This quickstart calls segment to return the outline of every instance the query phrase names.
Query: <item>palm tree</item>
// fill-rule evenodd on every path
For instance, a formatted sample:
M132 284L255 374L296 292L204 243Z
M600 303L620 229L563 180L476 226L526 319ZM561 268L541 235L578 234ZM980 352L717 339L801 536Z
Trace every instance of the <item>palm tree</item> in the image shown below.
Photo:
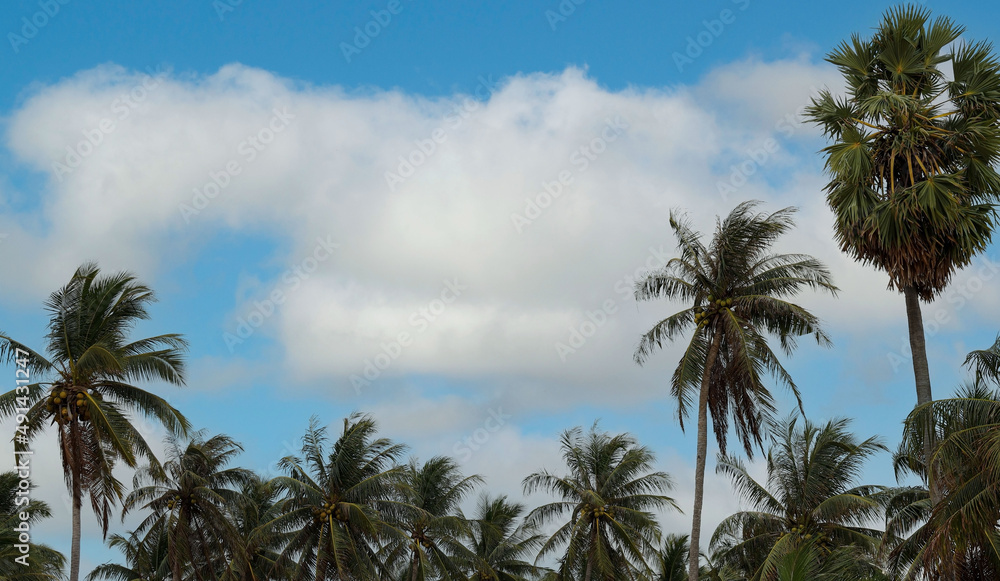
M890 565L903 579L916 579L921 575L968 581L1000 577L1000 441L1000 392L992 391L981 382L963 386L955 398L935 401L916 408L907 419L901 445L896 457L897 474L911 472L923 478L940 495L936 502L930 502L927 490L908 488L888 513L887 532L898 538L913 530L911 534L893 547L891 542ZM931 463L923 463L923 454L929 440L932 447Z
M975 374L975 383L983 383L988 381L1000 384L1000 335L998 335L993 345L985 349L972 351L967 356L963 365L972 368Z
M404 532L407 536L393 538L385 548L385 560L390 567L398 563L405 563L400 569L406 571L406 577L411 581L438 579L445 581L465 581L462 566L473 561L474 555L462 545L461 539L469 533L469 526L459 511L460 502L484 480L478 475L464 477L453 459L445 456L436 456L420 466L414 458L403 471L401 484L402 518L392 524Z
M664 538L661 545L654 558L653 574L648 577L649 581L686 581L688 574L688 556L689 551L688 536L670 534Z
M240 553L240 537L229 512L242 501L239 491L253 476L247 469L227 466L244 448L227 436L219 434L206 439L203 431L198 431L185 445L172 436L167 437L167 460L162 466L155 464L142 467L135 476L135 487L125 500L122 518L132 511L140 508L151 512L135 530L140 534L162 529L167 537L168 559L174 581L182 581L186 568L190 567L196 579L216 579L232 559L243 565L243 557Z
M920 301L930 301L947 287L953 274L989 245L993 226L993 205L1000 200L1000 178L993 167L1000 157L1000 66L989 43L958 42L965 29L944 16L931 20L929 10L914 6L890 8L871 39L854 36L829 54L826 60L839 68L847 84L847 97L835 98L826 90L813 102L808 114L835 143L824 150L831 180L826 188L828 204L834 212L836 237L842 250L861 262L887 272L890 287L903 293L905 300L918 406L932 400ZM944 65L950 65L952 75L945 74Z
M689 581L697 581L707 441L707 414L711 412L715 437L724 454L731 413L735 430L749 456L753 455L753 444L762 444L762 425L774 412L772 397L763 380L767 372L798 396L797 388L768 345L766 335L776 335L786 355L796 347L795 337L812 333L821 345L830 344L816 317L807 310L786 300L805 287L837 293L828 271L818 260L802 254L773 254L770 250L775 241L793 226L791 207L769 215L754 213L758 201L738 204L724 221L718 221L712 242L707 248L686 220L672 213L669 223L678 241L679 257L671 259L663 269L636 283L636 300L663 298L682 301L691 305L659 322L643 336L635 353L636 363L643 364L653 351L695 329L672 378L672 394L677 400L681 427L696 393L698 400L698 426L694 505L689 557Z
M221 581L255 581L272 578L288 578L295 575L295 569L285 562L284 567L279 566L280 556L290 537L289 533L276 527L282 515L282 504L285 499L276 483L266 480L253 473L241 486L238 502L231 510L235 527L240 539L239 547L240 559L232 559Z
M131 331L139 321L149 319L148 307L155 299L153 292L127 272L102 277L98 266L89 263L80 267L66 286L51 294L45 306L50 316L46 346L47 357L0 332L0 359L15 363L20 354L26 353L31 374L42 374L48 380L29 385L27 396L16 389L0 396L0 417L13 415L18 407L28 407L26 441L30 442L49 425L55 425L65 474L72 500L72 539L69 581L79 580L81 507L84 494L88 496L106 535L113 504L123 497L123 486L111 473L118 460L134 468L141 457L156 464L152 450L131 421L136 414L156 419L170 431L184 433L190 428L186 419L165 400L132 384L138 381L158 380L177 385L184 385L184 363L182 355L187 343L180 335L168 334L130 341ZM17 397L27 397L27 406L21 405Z
M168 538L161 526L143 536L132 531L127 536L112 534L108 541L108 547L117 549L123 553L126 564L106 563L98 566L85 577L86 581L169 581L172 576L168 557L169 553Z
M767 458L768 479L766 486L752 478L741 461L733 457L720 455L717 471L730 477L735 488L751 509L729 516L719 525L711 541L713 550L720 559L734 568L742 569L747 578L758 581L779 579L782 566L802 571L804 564L829 572L840 567L827 567L825 561L839 548L851 547L854 579L858 579L875 570L870 561L857 555L873 556L883 533L867 528L867 523L881 514L880 486L858 486L856 482L867 460L876 453L887 450L877 437L860 441L847 430L848 420L833 420L819 427L807 421L799 429L796 418L790 418L770 428L772 445Z
M562 499L534 509L526 519L531 527L570 516L540 549L539 560L565 544L567 550L561 560L559 578L565 581L572 579L610 581L626 574L633 576L649 571L646 558L655 554L659 535L659 526L652 511L676 507L674 500L661 494L673 486L668 473L651 470L656 458L649 449L640 445L628 434L612 435L599 431L596 423L585 435L579 427L564 432L560 439L563 458L569 471L564 477L543 470L530 475L522 482L525 493L546 492Z
M304 437L301 457L290 456L282 459L279 465L289 474L273 480L290 497L281 505L283 514L275 524L278 529L291 531L290 539L279 560L280 567L298 564L298 573L291 578L295 581L338 579L373 579L387 574L377 557L378 545L389 539L402 537L402 533L384 523L400 521L405 507L397 499L402 468L396 464L405 451L405 447L383 438L376 438L377 424L367 415L353 414L344 420L343 432L329 450L325 431L313 417Z
M517 522L526 509L523 504L510 502L504 495L493 498L484 494L479 500L474 518L470 521L467 536L468 546L474 557L474 573L469 580L488 581L528 581L542 576L544 570L523 559L539 550L545 539L536 528L526 523L519 526Z
M775 578L779 581L890 581L890 578L877 568L869 563L869 555L855 546L824 548L816 541L809 541L796 546L780 557L775 570Z
M9 581L55 581L62 578L61 572L65 564L65 556L47 546L29 542L27 553L21 551L16 545L25 545L19 538L21 533L18 529L26 525L29 530L37 525L43 519L51 517L51 511L46 503L23 495L24 490L18 487L22 480L16 471L0 472L0 578ZM28 518L22 521L20 513L25 513ZM30 500L25 504L25 497Z

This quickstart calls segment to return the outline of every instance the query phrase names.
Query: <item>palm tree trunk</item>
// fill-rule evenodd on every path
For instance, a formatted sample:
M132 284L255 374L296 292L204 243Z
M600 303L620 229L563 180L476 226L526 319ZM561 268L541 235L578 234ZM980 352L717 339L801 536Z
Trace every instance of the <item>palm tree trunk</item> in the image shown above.
M920 303L916 290L912 287L904 287L911 356L914 372L917 396L917 407L933 401ZM929 478L931 461L934 447L933 440L933 428L928 428L925 438L924 447L924 459L928 474L928 489L931 495L932 505L937 505L940 500L937 484Z
M411 581L417 581L418 577L419 563L419 548L415 547L411 559L411 576L410 574Z
M75 423L70 421L68 434L60 430L64 455L70 463L72 506L72 527L70 573L69 581L79 581L80 567L81 533L82 489L81 474L82 456L79 444L79 434Z
M722 334L716 331L706 359L699 400L698 419L697 448L694 506L692 516L692 530L690 538L688 573L688 581L698 581L699 575L700 550L699 549L702 515L704 488L704 478L707 450L707 413L711 373L718 355Z
M78 477L74 474L73 478L72 521L71 557L70 574L70 581L79 581L80 565L81 523L82 496Z
M932 394L921 309L918 296L916 290L911 287L904 287L909 336L916 387L918 406L932 401Z
M591 540L588 552L587 564L585 572L585 581L591 581L592 577L594 554L596 551L596 546L599 541L597 533L598 533L598 524L595 520L592 525L591 534L590 532Z

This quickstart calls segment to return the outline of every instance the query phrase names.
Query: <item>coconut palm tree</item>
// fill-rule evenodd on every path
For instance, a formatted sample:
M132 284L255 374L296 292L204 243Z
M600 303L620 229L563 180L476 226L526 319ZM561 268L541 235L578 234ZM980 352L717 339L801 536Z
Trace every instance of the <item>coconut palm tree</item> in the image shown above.
M560 521L560 527L541 547L538 560L565 546L558 574L563 581L580 578L584 581L609 581L648 572L647 558L655 554L659 535L659 526L652 511L676 508L674 500L661 494L672 487L671 477L664 472L651 470L655 460L654 454L628 434L613 435L600 431L596 423L586 434L579 427L563 432L560 439L562 455L569 473L561 477L544 470L529 475L523 482L524 493L546 492L561 499L534 509L526 518L530 527L553 521Z
M414 458L403 470L401 484L402 518L392 524L405 533L405 537L392 538L384 549L384 560L390 568L407 572L405 578L411 581L439 580L444 581L465 581L464 571L475 557L462 543L462 538L470 532L469 525L458 508L464 498L484 481L479 475L464 477L454 459L444 456L435 456L421 466Z
M287 456L279 464L288 475L274 478L274 483L290 496L281 506L284 514L274 523L278 529L291 531L290 538L278 562L281 567L297 565L297 572L291 579L296 581L336 579L340 581L386 577L388 573L377 557L378 545L404 536L402 532L385 523L401 521L405 506L397 499L403 468L397 465L406 448L385 438L376 438L377 425L369 415L353 414L344 420L343 432L330 448L327 444L326 430L313 417L304 437L301 457Z
M688 556L689 551L688 536L671 534L665 536L660 547L653 559L653 570L648 581L685 581L688 576Z
M686 219L672 212L670 222L681 256L670 260L663 269L636 283L636 300L668 299L687 303L686 308L658 322L641 339L635 353L636 363L643 364L654 350L676 340L693 328L691 338L673 375L670 388L678 403L678 414L682 430L690 405L697 400L698 425L694 505L689 557L689 581L697 581L707 441L707 414L711 413L717 444L725 454L730 419L748 455L752 456L754 446L762 443L762 425L774 412L772 397L763 380L768 373L798 396L797 388L768 344L767 335L776 336L786 355L796 347L796 336L812 334L822 346L830 343L816 316L788 300L805 287L837 293L827 269L818 260L802 254L773 254L770 249L777 239L791 229L793 209L787 208L768 215L755 212L758 201L740 203L724 220L718 220L712 241L705 247L699 233L693 230Z
M848 430L848 420L833 420L819 427L807 421L799 429L797 418L792 417L771 427L770 432L772 445L767 457L767 484L757 482L738 458L719 455L717 472L729 476L742 499L750 505L750 510L739 512L726 518L715 531L711 543L717 557L734 568L742 569L747 578L754 581L777 580L783 567L792 571L839 571L841 567L827 567L824 561L839 548L851 547L854 579L860 579L877 570L871 562L883 533L868 528L867 524L882 513L879 495L883 487L856 485L866 461L879 451L888 451L877 437L860 440Z
M272 578L288 579L295 574L294 565L289 569L287 562L284 569L278 564L281 553L289 540L290 534L276 526L282 515L282 504L285 499L277 485L253 473L241 486L238 502L231 510L234 524L239 536L239 552L242 558L231 560L221 581L255 581Z
M524 504L510 502L505 495L494 497L484 494L479 499L474 518L470 521L467 536L468 547L474 556L474 573L468 578L473 581L528 581L541 577L545 570L525 560L530 554L535 554L545 541L536 528L526 523L518 525L518 521L525 512Z
M43 501L23 495L24 490L18 487L22 480L16 471L0 472L0 578L9 581L55 581L62 578L62 570L65 565L65 556L47 546L34 543L22 543L19 537L21 533L18 529L26 525L29 531L43 519L51 517L50 507ZM28 545L28 553L22 552L17 545ZM21 520L21 512L28 516L26 520ZM27 505L24 499L28 499Z
M924 577L975 581L1000 577L1000 429L1000 392L993 391L981 382L962 386L955 398L935 401L916 408L907 419L901 445L896 457L897 474L911 472L921 477L938 491L939 500L930 503L927 490L911 489L889 512L887 531L898 538L913 530L912 534L898 542L889 555L893 570L906 580ZM921 461L929 438L933 447L930 464Z
M963 365L972 369L975 374L975 382L978 383L990 382L1000 384L1000 335L998 335L993 345L985 349L972 351L967 356Z
M85 577L86 581L169 581L172 577L170 565L168 558L169 553L168 538L163 528L159 527L149 531L145 536L132 532L127 535L112 534L108 541L108 546L122 551L126 564L106 563L98 566Z
M834 213L836 238L845 253L888 274L889 287L904 294L918 405L932 401L920 301L930 301L945 289L955 271L967 264L991 242L995 204L1000 200L1000 175L993 169L1000 156L1000 65L987 42L958 41L965 29L944 16L932 20L928 10L915 6L890 8L871 38L853 37L828 54L827 61L839 67L847 86L847 96L839 98L824 90L813 102L808 113L834 143L824 150L831 180L826 188L827 201Z
M167 537L168 559L174 581L182 581L189 566L196 579L216 579L232 560L243 566L245 556L240 553L240 535L233 522L231 510L243 501L238 490L252 479L252 473L248 469L228 466L244 448L225 434L206 438L203 430L193 434L189 441L183 443L173 436L166 437L168 459L162 466L155 464L142 467L135 475L135 489L126 497L121 518L138 509L148 510L149 514L135 530L140 534L162 529Z
M0 417L11 416L20 407L28 407L26 441L30 442L49 425L55 426L63 468L72 501L72 538L69 581L79 580L81 507L84 496L88 496L106 535L113 505L124 496L124 488L111 472L118 461L134 468L143 457L155 464L156 458L132 420L137 414L155 419L171 431L183 433L190 427L186 419L163 398L137 387L134 382L156 380L178 385L184 385L184 351L188 343L179 335L170 333L131 341L130 335L137 322L149 319L148 307L155 299L153 292L127 271L103 277L95 263L79 267L67 285L51 294L45 305L49 315L44 356L0 332L0 359L12 363L24 354L33 376L44 380L30 385L27 394L14 390L0 396Z

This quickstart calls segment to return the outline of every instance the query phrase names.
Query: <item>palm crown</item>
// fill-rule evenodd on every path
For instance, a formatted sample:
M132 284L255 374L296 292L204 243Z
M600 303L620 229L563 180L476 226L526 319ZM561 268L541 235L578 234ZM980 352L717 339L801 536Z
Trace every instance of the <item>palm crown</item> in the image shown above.
M30 386L25 436L29 442L50 425L56 426L64 473L73 498L73 541L70 580L79 578L79 511L83 496L87 494L106 534L113 504L123 497L123 486L111 473L118 460L134 468L138 458L145 458L155 465L156 459L139 430L132 424L130 415L139 414L156 419L171 431L186 433L190 423L164 399L132 384L138 381L158 380L178 385L185 383L183 353L188 343L179 335L167 334L131 341L130 334L138 322L149 318L148 305L155 300L153 292L127 272L103 276L96 264L85 264L76 271L68 284L50 295L45 305L49 315L46 351L47 357L4 334L0 334L0 358L11 361L20 353L29 353L29 368L46 379ZM0 415L12 415L18 406L16 390L0 396Z
M1000 195L1000 179L993 166L1000 158L1000 127L994 122L1000 112L1000 66L987 43L956 44L964 29L947 18L930 19L928 10L912 6L890 9L874 37L866 41L856 35L829 54L827 60L839 68L847 83L848 95L839 99L823 91L808 113L836 143L825 149L831 181L827 187L828 201L837 218L836 236L843 249L857 259L886 271L892 288L913 287L923 300L929 300L946 286L955 269L967 265L974 254L985 249L991 238L993 208ZM950 63L954 77L948 80L942 67Z

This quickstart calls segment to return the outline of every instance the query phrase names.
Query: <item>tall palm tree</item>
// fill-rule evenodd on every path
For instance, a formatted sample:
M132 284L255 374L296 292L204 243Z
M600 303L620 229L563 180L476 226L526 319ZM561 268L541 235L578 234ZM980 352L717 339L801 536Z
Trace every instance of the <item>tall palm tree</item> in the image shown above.
M7 581L55 581L62 578L62 570L65 565L65 556L47 546L29 542L28 552L24 553L16 546L26 544L21 542L19 529L25 522L29 528L37 527L40 520L51 517L50 507L43 501L31 499L25 506L23 491L19 486L22 480L16 471L0 472L0 579ZM21 520L21 513L26 513L27 520Z
M695 494L689 557L689 581L697 581L707 445L707 414L711 413L715 435L721 451L725 453L731 414L736 433L750 457L755 443L760 446L762 426L774 412L773 399L764 382L764 375L769 373L798 397L797 387L767 343L767 335L776 336L787 355L796 347L796 336L812 334L822 346L830 343L816 316L788 300L805 287L837 293L826 266L808 255L771 253L771 248L777 239L793 227L791 207L769 214L755 213L756 201L740 203L724 220L718 220L712 242L706 247L686 219L672 213L669 223L678 242L680 256L669 261L663 269L636 283L636 300L668 299L687 303L686 308L660 321L640 339L634 358L641 366L657 347L676 340L693 328L692 336L672 377L671 390L678 403L678 415L682 429L691 403L697 397L698 423Z
M963 386L955 398L939 400L917 407L907 419L900 448L896 458L897 473L914 472L937 489L939 496L936 502L930 502L927 490L908 490L902 501L897 500L889 515L887 531L900 538L912 529L912 534L898 543L890 554L890 565L904 579L914 579L922 576L968 581L1000 577L1000 392L993 391L981 382ZM922 462L928 438L932 445L931 463Z
M524 504L510 502L506 496L491 497L485 494L480 497L474 517L470 522L467 538L468 546L474 557L474 572L469 581L529 581L542 576L544 570L525 560L530 555L535 554L544 542L544 538L535 527L527 523L518 525L518 521L525 512Z
M807 421L800 429L796 418L790 418L770 428L772 445L767 458L767 485L753 479L742 462L734 457L720 455L717 471L730 477L737 491L751 509L727 517L713 534L712 548L722 561L743 570L748 579L755 581L776 580L782 567L798 570L839 570L839 566L826 568L823 560L831 556L837 548L851 547L856 556L848 560L856 565L852 570L858 579L875 570L871 560L882 536L881 532L868 528L867 524L882 513L879 495L882 487L856 485L866 461L879 451L888 451L878 438L874 437L860 441L847 430L848 420L833 420L819 427ZM859 557L868 554L869 560Z
M565 431L560 438L563 458L569 471L564 477L543 470L529 475L522 483L526 494L543 491L562 499L533 509L526 521L532 526L569 517L543 545L538 556L539 560L565 545L566 549L561 561L559 576L563 581L580 578L584 581L611 581L625 574L632 576L649 571L647 557L654 555L659 537L659 526L653 511L677 507L672 499L661 494L672 487L672 481L666 472L652 470L655 459L654 454L628 434L612 435L599 431L596 423L586 434L579 427Z
M279 464L289 475L274 478L274 483L290 495L282 505L283 515L275 524L280 530L291 530L290 539L279 560L279 566L299 565L293 581L336 579L340 581L380 578L388 575L377 557L378 546L388 540L401 537L403 533L385 523L400 521L405 507L398 500L398 490L403 468L397 465L406 448L385 438L376 438L377 425L369 415L353 414L344 420L343 432L330 449L327 444L326 430L313 418L304 436L301 457L287 456Z
M188 343L179 335L168 334L135 340L129 338L136 323L149 318L148 306L155 300L153 292L127 271L103 277L97 265L89 263L79 267L67 285L51 294L45 306L49 314L45 356L0 332L0 360L14 362L19 353L27 352L31 371L45 380L31 385L27 396L14 390L0 396L0 417L13 415L20 406L17 397L28 397L27 442L31 441L49 425L55 425L64 472L72 500L72 539L69 581L79 580L82 497L88 496L106 535L113 504L123 497L124 488L111 471L119 460L133 469L142 457L155 464L156 458L132 420L137 414L156 419L171 431L185 433L190 426L185 417L162 398L132 384L139 381L157 380L177 385L184 385L184 351Z
M242 500L239 489L253 477L247 469L228 466L244 448L225 434L206 438L204 431L198 431L184 444L170 435L167 439L167 461L161 466L157 464L142 467L135 475L135 487L125 500L122 517L140 508L150 512L135 530L141 534L156 530L163 530L167 536L168 558L174 581L182 581L188 566L196 579L215 579L233 559L242 565L244 557L240 552L239 534L234 525L231 512Z
M474 561L474 556L461 542L463 537L469 533L469 526L459 510L460 502L484 480L478 475L464 477L454 459L444 456L435 456L421 466L414 458L403 470L401 484L402 518L393 524L407 535L392 539L385 548L385 560L391 568L398 563L410 581L428 581L435 578L444 581L465 581L463 567Z
M843 251L863 263L888 273L889 287L904 294L918 406L932 400L920 301L930 301L944 290L955 272L988 246L992 233L995 203L1000 202L1000 177L993 167L1000 159L1000 66L989 43L958 41L965 29L944 16L931 20L930 11L916 6L890 8L871 38L853 37L828 54L827 61L837 66L845 79L848 95L838 99L825 90L812 104L808 114L835 143L824 150L831 180L826 188L828 204L834 212L836 237Z

